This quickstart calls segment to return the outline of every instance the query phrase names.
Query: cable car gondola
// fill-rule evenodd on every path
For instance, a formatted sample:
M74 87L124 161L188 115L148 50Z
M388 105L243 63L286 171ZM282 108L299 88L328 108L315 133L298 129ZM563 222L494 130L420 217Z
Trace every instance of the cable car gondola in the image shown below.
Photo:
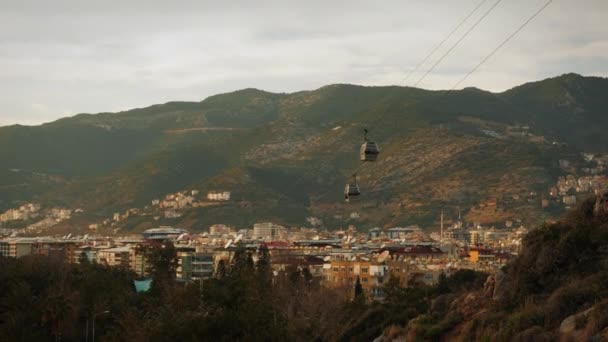
M358 196L361 194L358 186L356 178L356 174L354 175L353 176L353 183L346 184L345 187L344 192L345 200L348 202L351 196Z
M364 129L365 134L364 137L364 142L361 146L360 153L360 160L363 161L376 161L379 153L379 149L378 145L374 142L373 141L369 141L367 136L368 130Z

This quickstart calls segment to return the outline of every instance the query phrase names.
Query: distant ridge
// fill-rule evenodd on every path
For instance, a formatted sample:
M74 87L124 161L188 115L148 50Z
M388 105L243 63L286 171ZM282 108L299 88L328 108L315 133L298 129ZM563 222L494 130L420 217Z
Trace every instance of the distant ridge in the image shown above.
M606 153L608 118L608 79L566 74L522 85L500 93L492 93L474 88L445 92L390 86L373 87L339 84L293 93L273 93L251 88L211 96L200 102L172 102L115 113L81 114L38 126L0 126L0 210L32 200L71 207L83 205L91 220L128 208L145 206L151 200L179 190L194 188L204 191L222 189L231 191L239 202L255 203L248 213L235 202L221 207L195 210L184 216L183 224L198 227L219 222L247 225L258 219L281 221L286 224L303 224L307 216L320 216L330 226L415 223L434 224L439 206L450 204L472 209L490 198L509 198L524 190L544 193L564 172L557 161L564 158L578 164L581 152ZM370 134L383 149L379 161L359 172L363 195L361 201L347 206L340 200L343 184L358 166L357 153L364 127L371 128ZM495 215L496 220L513 217L529 220L555 214L539 208L540 198L533 203L508 204L504 213ZM512 132L523 126L529 127L529 137L513 136ZM59 182L36 178L31 172L50 175L63 181ZM360 219L349 221L350 212L359 212ZM9 173L8 169L23 169L31 173Z

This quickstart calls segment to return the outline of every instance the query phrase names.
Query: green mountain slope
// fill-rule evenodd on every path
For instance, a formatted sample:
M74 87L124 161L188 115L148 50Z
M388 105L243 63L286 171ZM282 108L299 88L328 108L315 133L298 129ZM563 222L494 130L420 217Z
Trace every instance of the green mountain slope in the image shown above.
M489 199L503 200L503 212L496 213L496 221L513 217L534 220L544 217L539 198L533 203L514 202L509 199L532 191L543 192L563 173L558 164L558 159L577 159L580 151L605 152L603 132L608 126L604 108L608 108L607 79L570 74L520 86L498 94L471 88L448 92L396 87L366 87L350 85L336 85L290 94L276 94L250 89L210 97L201 102L174 102L117 113L83 114L34 127L12 126L0 127L0 158L3 170L19 169L22 175L0 178L0 210L31 200L71 207L82 207L90 214L99 217L132 207L141 207L168 193L186 189L231 191L235 195L233 203L194 210L184 215L192 228L219 222L248 225L257 219L270 219L287 224L301 224L307 215L321 216L330 225L432 223L443 206L472 208ZM357 159L363 128L370 128L371 136L380 144L382 152L377 163L364 166ZM342 187L356 171L364 196L348 204L342 201ZM239 203L256 203L250 214ZM353 221L347 218L355 211L361 216ZM47 175L33 179L32 174ZM519 133L524 126L528 133Z

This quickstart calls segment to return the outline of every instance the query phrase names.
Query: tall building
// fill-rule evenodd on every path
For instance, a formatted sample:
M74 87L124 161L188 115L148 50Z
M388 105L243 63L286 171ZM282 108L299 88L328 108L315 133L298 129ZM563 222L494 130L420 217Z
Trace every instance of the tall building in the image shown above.
M176 271L176 279L183 281L187 281L196 280L213 276L215 269L215 264L214 255L211 253L195 252L194 248L184 247L178 247L178 265Z
M272 239L279 239L285 237L286 231L284 227L274 224L270 222L265 223L258 223L254 224L253 231L253 238Z
M209 234L212 235L224 235L229 234L231 233L231 229L230 227L223 224L215 224L209 227Z
M105 264L109 266L119 266L127 268L131 267L130 258L130 247L117 247L100 250L97 255L97 259L99 264Z
M383 289L387 280L388 272L388 267L384 264L375 262L368 259L360 258L351 259L349 258L335 258L328 263L325 263L323 267L324 275L324 283L327 287L344 289L349 296L353 295L354 288L357 278L359 278L360 283L368 298L379 299L384 296Z

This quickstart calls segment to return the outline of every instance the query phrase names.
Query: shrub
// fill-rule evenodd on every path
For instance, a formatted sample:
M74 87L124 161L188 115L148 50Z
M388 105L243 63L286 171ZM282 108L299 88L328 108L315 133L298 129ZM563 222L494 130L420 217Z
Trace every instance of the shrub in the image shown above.
M557 325L565 318L579 311L586 304L592 303L594 299L596 299L595 293L589 285L589 281L579 280L575 280L568 285L560 288L553 292L547 301L544 307L545 315L548 323L552 325Z

